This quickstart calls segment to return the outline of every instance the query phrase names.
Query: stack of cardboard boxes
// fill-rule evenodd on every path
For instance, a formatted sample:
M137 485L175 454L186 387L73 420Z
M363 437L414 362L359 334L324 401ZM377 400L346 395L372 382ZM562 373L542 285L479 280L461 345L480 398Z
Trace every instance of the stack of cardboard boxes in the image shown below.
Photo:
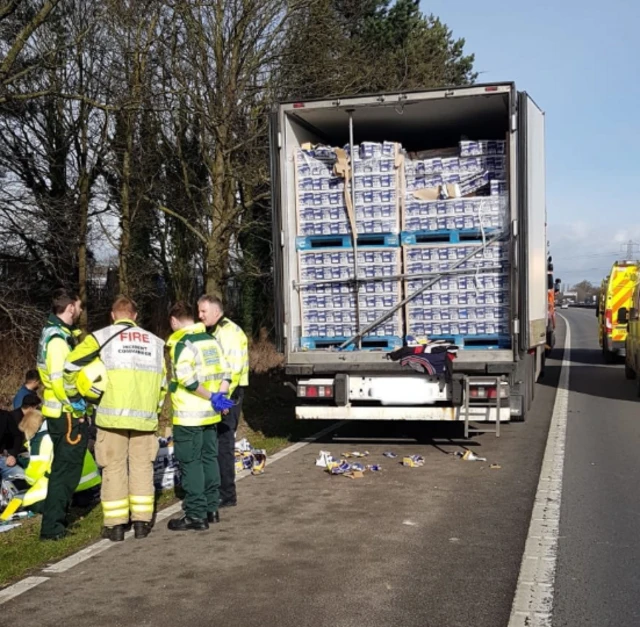
M349 338L396 306L404 297L423 287L430 276L445 271L478 248L478 252L459 269L462 273L448 275L368 333L365 338L382 340L371 347L392 349L401 344L407 335L423 338L448 337L464 344L464 338L495 339L508 335L509 299L508 268L510 253L507 241L495 242L483 250L487 238L509 227L505 141L463 141L454 149L407 154L398 143L365 142L357 146L352 160L347 149L307 146L296 151L298 280L301 309L301 349L334 348L340 340ZM363 280L356 289L353 280L355 268L351 226L354 219L358 237L358 276ZM350 182L336 164L344 157L353 169L353 191Z

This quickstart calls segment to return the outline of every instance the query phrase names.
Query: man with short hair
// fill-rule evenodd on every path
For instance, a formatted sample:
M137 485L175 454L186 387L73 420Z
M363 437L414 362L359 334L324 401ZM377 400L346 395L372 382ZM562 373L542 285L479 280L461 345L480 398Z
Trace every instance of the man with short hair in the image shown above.
M31 369L26 372L24 385L17 392L13 400L13 410L19 409L22 405L22 401L24 397L32 393L36 393L40 384L40 378L36 369Z
M101 495L104 520L103 537L115 542L124 540L125 531L131 517L136 539L144 538L151 532L154 509L153 465L158 451L157 429L158 420L166 390L166 374L164 358L164 341L136 325L137 309L135 302L124 296L118 296L112 307L111 316L113 324L89 335L68 356L65 366L65 388L70 399L81 399L78 389L78 376L83 369L98 360L97 377L106 378L106 382L95 380L96 386L101 385L105 388L95 412L95 422L98 428L95 450L97 463L103 468Z
M215 296L203 295L198 302L199 319L205 324L207 331L213 335L221 345L232 375L232 379L229 394L235 404L223 418L218 428L219 462L221 475L220 508L238 505L235 481L235 437L241 414L244 395L244 389L248 386L249 366L247 337L240 327L224 316L224 308L221 300Z
M180 464L182 487L185 493L183 504L184 516L169 521L168 528L175 531L209 529L209 523L218 523L220 475L218 464L218 442L216 425L220 424L222 412L233 405L226 397L231 378L223 352L218 342L206 332L204 324L194 322L194 317L189 307L182 302L177 302L170 310L169 317L173 333L168 340L173 375L170 387L173 412L173 438L176 458Z
M41 334L38 347L37 362L38 372L44 388L42 414L47 419L49 432L53 443L54 457L50 473L47 496L44 504L40 538L44 540L59 540L66 536L66 517L75 489L80 481L87 442L87 427L84 417L86 404L82 402L72 403L66 395L63 382L64 361L76 344L80 332L75 326L82 312L82 304L76 293L60 288L53 293L51 313Z

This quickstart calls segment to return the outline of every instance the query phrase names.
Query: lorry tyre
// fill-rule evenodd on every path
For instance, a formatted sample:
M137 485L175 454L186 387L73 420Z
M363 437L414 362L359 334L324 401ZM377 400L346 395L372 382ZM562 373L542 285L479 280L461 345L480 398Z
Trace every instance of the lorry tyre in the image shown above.
M610 351L606 348L606 344L603 344L602 350L603 360L605 364L613 364L615 359L615 357L614 353Z
M630 367L626 361L625 362L625 376L627 380L632 380L636 379L636 372Z
M533 400L534 391L533 390L535 375L535 355L526 355L524 359L525 365L523 365L522 378L522 396L520 397L522 410L520 415L513 416L511 419L512 422L525 422Z

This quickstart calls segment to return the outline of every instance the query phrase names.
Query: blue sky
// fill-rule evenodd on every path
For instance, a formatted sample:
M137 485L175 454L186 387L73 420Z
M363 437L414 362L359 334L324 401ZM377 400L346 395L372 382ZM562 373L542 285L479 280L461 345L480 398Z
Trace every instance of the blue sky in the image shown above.
M605 3L569 0L528 2L499 0L431 0L421 2L423 12L435 14L452 29L455 37L465 37L466 51L475 53L480 82L515 81L518 88L529 92L546 114L548 235L557 275L570 285L584 279L599 282L616 258L623 258L621 244L631 239L640 245L640 32L640 0L611 0ZM640 258L640 246L635 249Z

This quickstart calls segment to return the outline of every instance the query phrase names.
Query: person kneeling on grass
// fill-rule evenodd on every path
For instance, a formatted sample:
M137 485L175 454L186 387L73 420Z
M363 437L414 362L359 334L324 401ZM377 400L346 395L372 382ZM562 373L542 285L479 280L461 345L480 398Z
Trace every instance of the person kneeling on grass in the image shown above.
M39 410L34 407L27 407L24 411L24 415L18 427L26 439L26 445L29 452L29 461L25 471L25 478L30 487L24 495L22 502L23 509L28 509L36 513L41 513L47 493L48 485L54 450L53 443L47 429L47 424ZM81 479L75 490L74 499L101 484L101 478L96 463L88 449L85 453Z

